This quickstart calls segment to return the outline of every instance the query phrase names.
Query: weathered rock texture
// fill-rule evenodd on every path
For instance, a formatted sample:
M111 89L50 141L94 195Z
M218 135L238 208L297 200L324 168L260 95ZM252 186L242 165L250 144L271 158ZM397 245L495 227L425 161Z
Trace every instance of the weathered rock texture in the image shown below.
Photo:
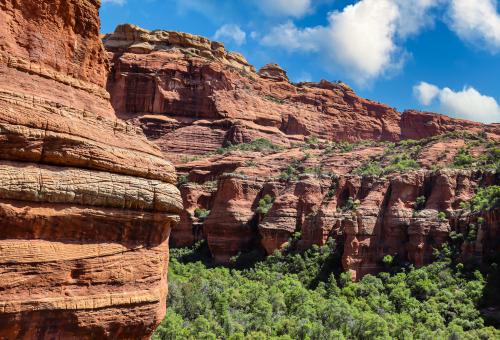
M143 129L150 139L154 139L168 156L177 158L188 155L200 155L212 151L225 144L246 142L259 138L266 138L284 145L303 140L305 136L314 135L328 140L343 141L376 140L394 141L407 138L420 138L460 129L500 134L500 125L487 126L469 121L455 120L441 115L411 111L400 113L386 105L358 97L349 86L341 82L328 82L291 84L285 73L277 64L266 65L257 73L241 55L227 52L222 44L189 34L165 31L147 31L132 25L120 25L115 32L104 37L104 43L109 53L113 68L108 83L113 105L120 117L131 120Z
M0 339L83 339L118 338L129 339L148 338L165 313L167 287L168 245L170 230L178 221L182 203L175 181L175 170L158 149L149 143L140 130L117 119L104 86L107 77L108 63L99 37L98 0L0 0Z
M451 137L432 141L424 145L416 158L422 169L382 176L359 176L350 172L371 159L382 156L388 149L383 145L358 145L352 150L329 150L319 146L315 148L298 147L270 153L235 151L222 155L216 155L178 165L178 171L188 174L189 183L180 187L190 198L203 196L203 200L189 200L190 207L172 238L174 246L185 246L205 238L216 261L226 263L236 254L261 247L269 254L283 247L295 232L301 232L299 246L305 249L315 244L324 245L329 237L335 238L342 254L343 266L354 278L383 269L383 257L389 254L402 262L410 262L419 266L431 262L433 250L447 241L451 230L467 235L472 224L476 224L479 216L470 214L460 208L460 203L470 200L478 188L499 183L500 179L493 171L446 169L435 171L428 170L434 166L445 166L465 143L463 139ZM498 211L488 213L475 239L467 241L465 256L486 257L500 249ZM259 201L267 194L275 200L265 217L257 212ZM192 212L196 207L211 210L210 214L201 225ZM279 177L290 164L295 164L297 175L288 180ZM481 152L482 145L470 148L473 154ZM417 207L417 198L424 199L425 205ZM349 200L357 205L349 208ZM446 153L441 150L445 145Z
M445 241L452 229L466 228L458 220L458 204L472 197L475 187L499 180L484 172L430 172L431 167L449 165L465 141L459 138L445 138L428 143L418 153L419 171L376 178L350 175L353 170L389 150L385 144L359 146L352 150L335 149L331 152L315 147L305 151L293 146L312 136L329 141L395 141L424 138L456 131L468 131L499 140L500 124L485 125L469 121L452 119L438 114L409 111L401 113L383 104L358 97L349 86L341 82L291 83L283 69L273 63L256 72L243 57L227 52L221 44L188 34L162 31L147 31L131 25L123 25L103 38L113 67L107 85L117 114L138 126L160 147L166 156L176 161L177 170L187 176L188 183L181 187L185 206L179 226L171 238L175 246L186 246L205 238L216 261L226 263L238 253L262 247L268 254L282 247L295 231L302 232L300 244L304 247L324 243L328 237L335 237L343 250L343 266L355 277L381 269L381 258L388 253L419 265L430 261L431 249ZM232 151L224 155L213 154L217 149L230 144L247 143L262 137L285 148L277 152ZM279 178L281 172L299 160L302 174L288 181ZM259 202L267 193L276 200L266 217L256 212ZM415 199L422 195L428 199L425 209L414 214ZM358 208L347 211L343 208L349 198L361 201ZM202 221L194 213L196 208L210 210L209 216ZM489 243L476 249L486 253L497 246ZM494 234L493 225L499 222L493 219L484 229ZM439 212L446 212L446 221L437 218ZM476 148L472 152L481 153L484 149Z

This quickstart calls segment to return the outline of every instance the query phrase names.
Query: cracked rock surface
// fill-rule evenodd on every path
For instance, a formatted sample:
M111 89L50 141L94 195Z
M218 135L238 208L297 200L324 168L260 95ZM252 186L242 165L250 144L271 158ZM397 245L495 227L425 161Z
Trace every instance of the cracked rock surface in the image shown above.
M98 0L51 0L45 1L23 0L0 0L0 339L99 339L103 338L148 339L165 313L167 289L168 243L171 228L177 224L182 206L181 196L177 188L175 170L171 163L164 159L159 149L148 142L141 130L116 118L104 86L107 78L108 63L99 35Z

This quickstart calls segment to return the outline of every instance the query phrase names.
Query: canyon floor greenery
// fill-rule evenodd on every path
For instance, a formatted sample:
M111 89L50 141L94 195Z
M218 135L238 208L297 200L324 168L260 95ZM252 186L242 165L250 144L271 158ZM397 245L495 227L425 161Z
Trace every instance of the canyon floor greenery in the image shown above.
M235 259L233 268L211 266L206 246L199 243L196 248L173 249L169 275L170 290L167 315L155 334L153 339L500 339L500 330L488 325L479 311L498 299L499 270L496 264L481 269L475 265L456 262L461 240L456 239L435 253L436 263L417 269L408 264L400 263L388 255L384 260L387 270L375 276L367 275L359 282L352 282L347 273L340 273L339 254L332 239L326 246L313 248L301 253L294 250L297 234L286 250L252 264L244 259ZM490 260L497 263L500 258Z

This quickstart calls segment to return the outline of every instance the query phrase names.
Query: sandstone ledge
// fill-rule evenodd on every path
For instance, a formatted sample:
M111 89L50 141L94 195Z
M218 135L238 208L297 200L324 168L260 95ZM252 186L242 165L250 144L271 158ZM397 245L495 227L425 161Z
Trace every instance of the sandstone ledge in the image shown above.
M182 203L178 189L172 184L159 181L95 171L37 165L31 165L15 162L0 162L0 178L4 179L0 183L0 199L39 202L73 204L77 205L153 211L172 213L179 213L182 209Z
M115 306L134 305L152 303L158 303L161 296L159 290L144 290L146 291L131 292L103 295L77 297L55 298L49 298L33 300L10 301L6 302L0 301L0 312L5 313L19 313L24 311L55 310L61 309L66 310L90 310Z
M115 32L104 36L103 40L104 44L109 51L118 52L128 52L141 54L156 51L176 49L189 55L196 56L220 62L226 65L247 71L255 72L255 68L247 62L245 58L239 53L226 51L223 44L219 42L211 41L207 38L186 33L171 31L156 30L151 31L129 24L118 25Z
M66 74L57 71L52 68L33 62L23 58L16 57L0 51L0 65L4 63L7 67L15 69L22 72L28 73L31 75L37 75L41 77L59 82L77 89L83 90L91 94L104 99L109 100L109 93L100 86L89 82L78 79Z

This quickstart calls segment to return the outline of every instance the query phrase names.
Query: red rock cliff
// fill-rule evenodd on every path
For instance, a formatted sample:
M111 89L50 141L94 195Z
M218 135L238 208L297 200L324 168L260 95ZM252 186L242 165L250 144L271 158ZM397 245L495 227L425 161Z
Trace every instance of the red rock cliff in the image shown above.
M131 339L148 338L164 316L167 290L168 242L171 228L177 223L182 204L178 189L173 184L176 180L175 170L158 149L149 143L140 130L117 119L109 101L109 96L103 87L107 76L107 61L99 37L98 0L0 0L0 310L0 339L88 339L111 338Z
M113 105L120 117L133 120L169 155L202 154L215 149L228 142L236 143L264 137L286 145L312 134L335 140L350 140L371 139L396 140L400 137L399 114L389 107L357 97L346 84L323 81L319 84L291 84L283 71L276 65L268 65L257 74L243 57L226 51L221 43L212 43L203 38L182 33L162 31L147 31L131 25L123 25L104 38L105 45L111 54L113 70L108 83Z
M213 155L178 165L178 171L187 174L188 183L181 186L185 199L189 204L172 238L174 245L181 246L190 245L205 238L217 263L228 263L230 258L241 252L262 248L269 254L283 247L294 233L301 232L299 246L305 249L315 244L324 245L330 236L336 240L342 254L343 266L355 278L384 269L382 260L385 255L393 255L398 261L414 263L419 267L432 261L432 251L448 240L449 234L453 231L467 235L478 216L468 214L460 207L460 203L468 201L478 188L500 183L495 171L445 169L466 143L459 137L444 137L424 143L415 158L422 169L377 176L364 176L352 174L353 170L387 156L388 148L386 144L358 145L352 149L332 148L319 144L311 148L305 145L273 152L230 151L223 155ZM498 212L492 212L481 226L481 235L467 241L465 256L489 257L500 247ZM267 194L275 199L266 216L258 213L259 202ZM210 210L209 216L201 222L194 213L195 208ZM471 148L473 154L484 152L482 145ZM283 176L291 166L292 177ZM429 170L431 167L443 167L438 171ZM405 152L396 148L395 155ZM424 199L423 203L419 208L417 201Z
M381 259L385 254L397 255L404 261L410 261L420 265L430 260L431 248L443 244L451 230L459 228L455 221L459 203L471 197L475 188L493 180L486 174L444 172L440 175L430 171L435 166L447 168L467 141L453 137L430 141L413 156L422 170L405 175L396 173L377 179L352 175L352 171L381 157L392 149L388 144L359 145L350 151L338 146L319 147L300 144L312 136L331 142L392 141L423 138L459 131L484 135L492 141L500 138L500 125L486 125L430 113L407 111L401 114L386 105L359 97L343 82L329 82L292 84L278 64L268 64L257 73L242 56L228 53L221 44L188 34L164 31L147 31L132 25L122 25L103 39L113 68L107 85L117 114L142 128L167 156L175 160L177 170L187 176L188 183L181 187L185 206L180 225L171 238L175 246L186 246L205 238L216 261L226 263L238 253L261 247L269 253L283 246L295 231L302 232L301 244L305 247L323 243L332 235L342 247L344 269L351 271L355 277L381 269ZM233 151L220 156L213 153L220 147L254 141L262 137L284 148L276 152ZM276 200L266 217L255 213L259 202L267 193ZM413 206L418 196L433 197L420 217L413 217ZM301 168L293 180L285 180L279 176L292 165ZM342 210L349 198L360 201L360 207L347 211ZM201 220L195 216L195 208L211 210L207 218ZM447 222L437 220L438 213L447 211ZM491 244L480 248L485 253L494 248ZM484 227L492 233L495 221ZM473 151L482 154L485 149L477 148ZM332 183L333 174L339 182Z
M479 132L483 130L500 135L500 126L493 124L488 126L464 120L455 120L441 115L411 111L401 114L386 105L358 97L349 86L341 82L330 82L291 84L282 68L275 64L266 65L257 73L241 55L226 51L221 43L212 42L205 38L184 33L165 31L148 31L129 24L118 26L115 32L104 37L104 44L109 52L113 69L107 85L118 116L132 121L144 129L149 138L154 139L164 152L171 157L178 158L182 155L199 155L216 149L224 144L246 142L259 138L266 138L284 145L303 140L310 135L337 141L379 140L394 141L409 138L422 138L459 129Z

